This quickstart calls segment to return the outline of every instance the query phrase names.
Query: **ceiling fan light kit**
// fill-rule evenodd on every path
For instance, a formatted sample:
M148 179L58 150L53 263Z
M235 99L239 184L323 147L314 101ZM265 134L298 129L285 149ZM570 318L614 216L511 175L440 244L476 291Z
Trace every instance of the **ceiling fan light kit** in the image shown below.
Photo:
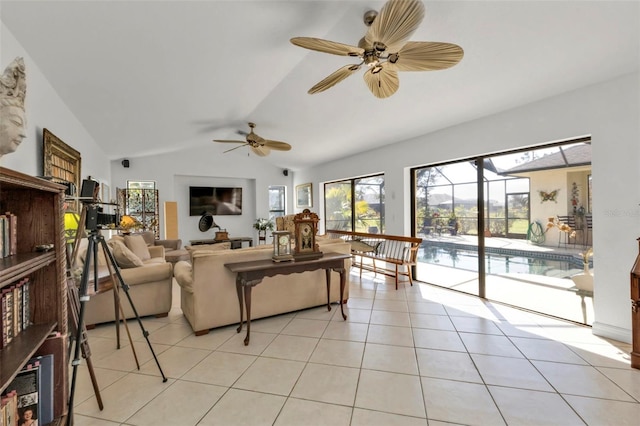
M456 44L440 42L408 41L425 17L424 4L419 0L389 0L382 8L379 13L375 11L367 11L363 18L365 24L369 27L365 35L356 46L310 37L295 37L290 40L294 45L319 52L359 58L361 63L343 66L309 89L308 93L313 94L327 90L359 70L365 64L367 68L364 75L365 83L376 97L385 98L394 94L399 88L398 71L429 71L449 68L460 62L464 55L463 49Z

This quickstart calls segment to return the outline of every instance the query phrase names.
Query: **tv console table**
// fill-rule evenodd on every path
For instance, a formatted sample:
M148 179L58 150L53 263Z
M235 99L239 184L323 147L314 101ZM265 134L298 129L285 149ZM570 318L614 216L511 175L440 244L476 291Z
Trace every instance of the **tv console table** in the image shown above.
M347 319L343 309L343 299L345 283L345 260L352 258L349 254L326 252L321 258L310 260L283 262L275 262L269 259L225 264L226 268L236 274L236 285L240 310L240 323L237 329L238 334L242 331L243 323L243 292L247 315L247 332L244 342L245 347L249 344L250 336L251 310L251 300L252 288L262 282L263 278L278 275L284 275L324 269L326 273L327 295L327 309L331 311L330 300L330 289L331 271L334 270L340 274L340 307L343 320Z
M237 249L242 247L242 243L247 242L249 247L253 247L253 238L249 237L229 237L231 238L218 240L214 239L206 239L190 240L190 244L193 245L218 244L218 243L231 242L231 249Z

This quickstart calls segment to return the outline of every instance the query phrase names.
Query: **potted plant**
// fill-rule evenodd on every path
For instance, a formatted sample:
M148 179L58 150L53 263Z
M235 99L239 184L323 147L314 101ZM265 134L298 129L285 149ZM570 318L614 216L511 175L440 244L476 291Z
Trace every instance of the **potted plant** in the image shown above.
M451 235L457 235L458 227L459 227L457 219L455 212L451 212L448 221L449 230Z
M274 224L272 220L263 218L258 218L253 225L254 229L258 230L259 239L259 243L262 242L266 242L266 230L272 231L274 228Z

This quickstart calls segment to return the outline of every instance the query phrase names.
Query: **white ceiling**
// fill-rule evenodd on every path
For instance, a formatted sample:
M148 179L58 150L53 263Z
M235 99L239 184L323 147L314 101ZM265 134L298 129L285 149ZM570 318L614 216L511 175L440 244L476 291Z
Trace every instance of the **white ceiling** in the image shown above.
M308 95L306 90L341 66L353 62L348 58L305 50L288 42L292 36L312 36L355 45L367 30L361 19L365 11L382 7L383 1L212 1L59 1L1 0L1 20L31 56L62 99L111 158L133 157L212 144L211 139L242 139L237 130L247 130L246 121L257 122L256 132L265 138L286 141L294 147L290 152L274 152L264 161L295 170L444 128L638 70L640 61L640 3L611 1L425 1L427 16L410 40L454 42L466 51L461 63L446 71L400 73L400 90L388 99L377 99L368 91L360 72L321 94ZM231 146L219 144L220 154Z

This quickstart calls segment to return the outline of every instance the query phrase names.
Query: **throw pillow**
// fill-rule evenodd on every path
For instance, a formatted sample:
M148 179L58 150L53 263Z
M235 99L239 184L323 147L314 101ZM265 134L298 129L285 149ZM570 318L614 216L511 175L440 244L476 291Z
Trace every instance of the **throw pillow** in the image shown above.
M151 256L148 247L144 239L141 235L126 235L124 238L124 242L127 248L132 251L135 255L143 261L151 259Z
M143 261L130 250L126 246L125 244L119 241L110 241L110 243L114 257L119 267L124 268L129 268L140 267L144 265Z

